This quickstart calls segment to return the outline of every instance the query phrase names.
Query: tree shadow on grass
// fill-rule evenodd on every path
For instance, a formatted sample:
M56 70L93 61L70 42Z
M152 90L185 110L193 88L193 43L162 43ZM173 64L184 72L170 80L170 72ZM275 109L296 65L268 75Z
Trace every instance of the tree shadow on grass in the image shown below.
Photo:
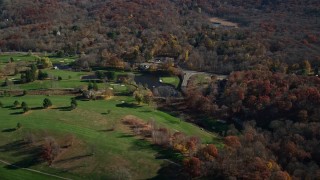
M31 110L41 110L45 108L42 107L35 107L31 108Z
M134 108L134 109L142 107L143 106L138 105L134 103L130 103L124 102L126 103L117 104L116 107L127 108Z
M134 137L134 135L124 134L121 135L117 137L120 138L129 138Z
M173 179L178 180L182 180L189 179L191 178L186 177L181 173L183 169L180 167L172 163L168 162L162 164L160 169L157 172L157 176L154 177L147 180L171 180Z
M66 107L61 107L53 108L53 109L61 111L70 111L73 109L69 106L64 106Z
M3 108L11 109L15 106L10 105L8 106L4 106Z
M36 165L42 162L42 159L40 158L41 154L41 146L33 146L26 142L22 140L18 140L1 146L0 147L0 152L10 152L13 156L17 157L21 157L19 161L15 162L11 165L8 165L4 167L8 169L12 169L27 168Z
M21 94L13 96L14 97L19 97L26 96L24 94Z
M98 130L98 132L110 132L114 131L114 128L110 128L108 129Z
M184 156L176 152L169 148L163 147L156 145L154 145L147 141L142 139L137 139L133 141L133 144L131 148L133 150L137 150L137 151L145 149L146 150L150 149L155 151L157 152L155 155L155 159L160 159L164 160L163 164L161 165L161 169L159 169L156 176L150 179L160 180L165 179L186 179L186 177L183 177L182 173L178 173L181 172L183 167L180 165Z
M66 168L60 171L63 173L69 172L80 168L87 167L84 165L77 165L72 167Z
M0 132L11 132L16 131L16 128L7 128L9 129L5 129Z
M89 153L87 153L87 154L75 156L70 158L60 160L53 162L56 164L60 163L64 163L77 160L89 157L91 157L95 154Z
M25 112L12 112L14 113L10 113L10 115L20 115L24 113Z
M155 159L168 159L174 162L178 163L182 161L183 157L181 154L171 149L170 148L152 144L148 141L143 139L134 139L133 143L132 141L132 147L131 145L130 150L133 150L137 151L142 150L146 150L150 149L157 152L156 156L155 154Z

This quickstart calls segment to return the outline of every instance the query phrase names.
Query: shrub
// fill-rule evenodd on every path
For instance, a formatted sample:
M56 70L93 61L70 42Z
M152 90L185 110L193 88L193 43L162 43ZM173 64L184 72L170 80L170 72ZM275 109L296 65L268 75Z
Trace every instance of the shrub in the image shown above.
M23 90L23 96L27 95L27 90Z
M25 113L29 111L30 109L27 105L23 107L23 112Z
M115 78L115 72L114 71L110 71L106 73L106 78L107 76L108 80L114 80Z
M41 69L38 74L38 79L40 80L44 80L44 79L48 78L48 74L46 72L42 72Z
M0 108L4 107L3 106L3 104L0 100Z
M29 106L24 102L22 102L21 105L22 108Z
M46 108L53 106L52 105L52 103L50 99L46 98L45 98L43 102L43 107Z
M125 117L124 117L122 121L123 123L132 127L144 127L145 125L144 121L134 116L129 115Z
M16 99L16 101L14 101L13 106L14 104L14 108L15 106L16 108L20 106L20 104Z
M70 106L72 110L76 108L78 104L77 103L77 102L75 98L71 98L71 106Z
M21 123L18 122L16 128L16 129L20 129L22 127Z

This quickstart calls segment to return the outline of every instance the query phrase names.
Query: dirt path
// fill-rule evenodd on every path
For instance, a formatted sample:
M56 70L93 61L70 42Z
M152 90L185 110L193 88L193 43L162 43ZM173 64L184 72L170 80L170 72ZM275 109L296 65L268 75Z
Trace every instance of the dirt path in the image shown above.
M52 174L47 173L32 169L28 168L24 168L17 166L5 161L1 160L0 161L0 162L9 166L10 166L21 169L32 172L45 175L48 176L54 177L58 179L71 180L71 179L59 176Z

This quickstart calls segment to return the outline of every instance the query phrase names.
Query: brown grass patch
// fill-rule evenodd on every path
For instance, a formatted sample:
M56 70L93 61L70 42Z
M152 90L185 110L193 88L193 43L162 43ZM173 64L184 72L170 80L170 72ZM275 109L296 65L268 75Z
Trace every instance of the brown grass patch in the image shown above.
M53 162L53 166L57 168L62 169L65 171L67 171L75 173L90 173L93 169L95 166L94 164L96 163L94 157L93 153L90 150L86 144L78 139L74 139L72 145L72 146L67 147L63 148L63 144L65 144L65 139L60 139L59 144L61 143L61 151L59 155L57 156Z
M129 115L125 116L123 119L122 117L122 121L123 123L132 127L143 127L145 126L145 122L141 119L135 116L131 115Z
M28 111L23 113L24 116L31 114L33 112L30 110Z

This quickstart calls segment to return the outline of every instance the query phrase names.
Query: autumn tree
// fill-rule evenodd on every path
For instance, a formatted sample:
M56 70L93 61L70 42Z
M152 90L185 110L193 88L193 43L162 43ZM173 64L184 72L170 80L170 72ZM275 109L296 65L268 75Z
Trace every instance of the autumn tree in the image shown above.
M304 60L306 61L303 61L303 74L306 75L310 74L311 72L311 65L309 61L308 60Z
M184 165L184 167L186 171L191 177L197 177L201 175L201 163L200 159L199 159L195 157L192 157L188 159L185 159L183 163Z
M308 118L308 111L306 110L300 110L298 113L298 117L301 122L306 122Z
M140 85L139 85L135 91L134 91L133 95L137 102L140 104L141 102L149 104L152 100L153 94L149 89L144 87Z
M49 165L50 166L52 165L53 161L57 156L60 152L60 147L59 145L54 138L50 137L46 137L48 138L45 138L45 141L42 147L42 157Z
M199 154L198 156L205 161L210 161L214 160L214 158L218 157L218 150L214 144L209 144L207 145L201 149L200 150L198 153Z
M43 68L49 68L53 66L51 60L47 57L40 57L42 58L38 58L37 63L37 64Z

